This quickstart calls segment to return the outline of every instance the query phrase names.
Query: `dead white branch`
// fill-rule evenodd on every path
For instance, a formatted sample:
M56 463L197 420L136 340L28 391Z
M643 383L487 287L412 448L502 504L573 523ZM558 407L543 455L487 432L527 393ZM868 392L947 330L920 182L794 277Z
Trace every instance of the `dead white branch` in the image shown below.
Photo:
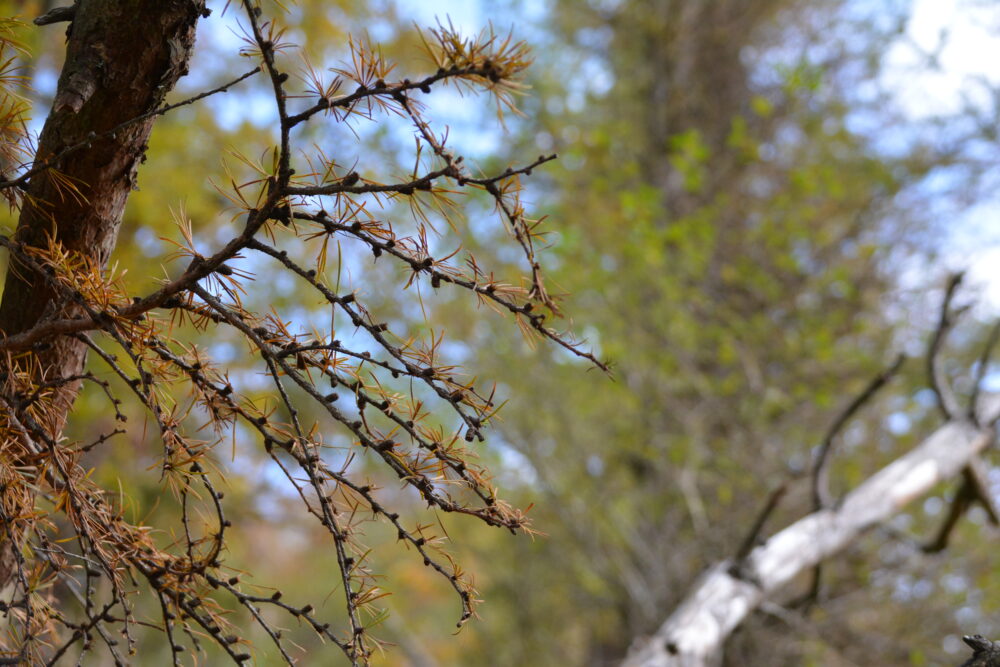
M704 667L718 663L725 640L756 607L798 575L844 549L869 529L885 522L898 513L910 502L927 494L940 482L955 477L994 441L994 424L1000 414L1000 397L991 396L981 403L979 426L966 419L953 419L938 429L914 449L882 469L844 497L838 505L815 512L788 526L751 551L739 568L732 560L717 563L701 576L690 593L653 636L638 642L624 662L624 667Z

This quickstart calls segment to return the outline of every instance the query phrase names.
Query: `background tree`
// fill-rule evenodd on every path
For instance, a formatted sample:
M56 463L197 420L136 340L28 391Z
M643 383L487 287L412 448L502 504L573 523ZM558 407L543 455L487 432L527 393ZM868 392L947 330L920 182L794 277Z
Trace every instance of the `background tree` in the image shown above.
M525 44L487 31L469 40L444 25L420 35L428 72L396 80L381 52L366 42L351 41L348 61L327 75L307 60L301 70L305 93L292 95L287 52L294 46L257 2L241 2L242 56L257 65L217 87L166 106L164 97L187 70L197 22L213 13L203 2L125 3L93 0L50 11L36 25L68 22L66 60L33 158L0 184L19 217L16 234L0 236L10 258L0 317L2 340L2 515L8 632L4 643L11 660L56 663L68 654L103 653L121 665L137 650L134 631L150 622L132 598L139 588L159 604L158 628L176 665L189 649L241 663L253 658L232 607L267 635L280 659L291 664L294 647L274 615L278 611L339 648L352 664L367 664L377 643L368 630L382 619L376 603L381 597L362 537L366 524L382 521L423 566L441 576L460 598L459 627L471 617L477 595L460 568L442 549L443 533L432 518L417 519L394 509L419 502L436 511L469 515L514 532L529 530L525 514L499 499L472 450L498 408L493 392L449 363L433 320L421 326L381 319L365 302L364 283L350 285L356 254L340 251L343 239L405 272L396 289L467 289L479 303L512 316L525 336L545 338L605 369L603 364L546 323L559 310L546 289L534 247L541 221L529 218L519 200L520 178L554 158L548 155L491 176L472 172L423 118L420 96L447 85L489 91L499 113L512 109L519 75L528 64ZM226 234L209 238L183 208L175 209L172 261L180 260L143 295L134 295L152 276L133 282L108 264L154 119L260 75L273 102L267 150L235 153L218 192L228 209ZM262 448L270 467L328 534L328 556L311 565L339 573L341 629L321 619L314 604L284 599L282 591L244 583L226 558L227 535L238 530L227 511L225 462L212 450L229 440ZM158 530L127 516L133 507L92 478L90 455L128 432L120 426L78 442L64 439L64 424L81 384L93 384L119 424L129 421L121 393L129 393L163 448L153 456L175 520ZM436 226L460 224L450 212L462 188L484 193L525 258L526 278L507 281L489 272L468 255L446 250L433 238ZM332 157L318 147L301 154L309 125L377 119L387 113L409 120L415 141L412 167L401 174L381 173L359 155ZM243 297L258 272L283 273L324 305L324 328L289 322L275 307L257 313ZM15 72L17 26L5 22L8 163L33 146ZM268 390L230 375L189 334L220 329L211 340L235 339L252 350L251 369L270 378ZM384 490L363 469L375 461L396 490ZM435 403L451 407L450 417L430 413ZM88 350L104 371L84 366ZM393 216L400 208L409 211L408 224ZM322 419L303 410L311 402Z
M568 3L545 16L547 47L529 115L528 141L561 147L551 195L536 189L554 218L573 217L553 245L560 264L550 277L571 295L572 312L586 313L587 333L616 364L617 383L595 388L570 380L574 366L542 350L500 425L504 443L516 451L506 487L538 502L532 514L549 538L528 544L485 541L480 558L507 552L518 568L484 573L485 621L468 640L470 654L491 656L495 664L609 664L621 659L632 640L652 633L688 592L694 578L712 563L736 555L771 491L798 475L767 525L776 530L807 514L814 505L804 473L836 416L903 348L921 356L938 312L914 286L908 267L934 262L949 218L937 218L939 211L985 197L978 187L991 172L973 153L996 154L977 117L937 117L921 123L906 119L881 77L890 49L904 40L909 6L839 2L711 3L674 2ZM959 523L961 543L942 556L920 555L939 527L938 499L854 544L824 571L819 604L797 613L812 585L809 574L744 623L725 648L731 664L817 664L947 662L940 640L975 631L991 635L988 556L978 548L975 524ZM831 472L834 498L919 442L939 424L920 361L906 364L895 384L840 434ZM985 334L966 334L955 367L971 368ZM510 364L493 345L484 363ZM977 601L975 613L960 601L968 593ZM950 485L937 490L942 499L956 493Z

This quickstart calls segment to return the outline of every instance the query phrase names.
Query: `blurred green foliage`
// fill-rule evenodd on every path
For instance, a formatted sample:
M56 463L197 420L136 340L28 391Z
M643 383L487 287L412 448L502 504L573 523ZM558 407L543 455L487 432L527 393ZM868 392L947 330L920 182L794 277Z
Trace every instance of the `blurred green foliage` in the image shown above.
M876 79L901 24L867 25L847 1L557 0L549 5L543 25L516 25L538 41L534 88L495 155L481 157L482 166L521 163L554 145L563 160L528 181L530 199L552 219L548 273L566 297L569 325L618 363L610 380L550 348L529 349L506 320L485 312L470 316L465 300L421 292L420 310L397 299L405 277L387 272L361 287L384 312L417 328L447 322L452 357L480 376L496 378L508 403L482 458L492 463L507 498L530 511L541 535L531 541L442 516L464 568L473 572L485 603L480 620L453 636L456 603L403 548L374 557L393 590L381 635L397 645L385 654L385 665L604 665L621 657L633 639L655 629L705 565L733 554L771 487L804 469L834 414L908 339L911 322L892 313L914 308L898 278L908 262L932 260L936 247L919 241L937 232L920 193L928 175L963 158L931 141L912 141L892 156L876 148L871 135L891 131L898 119L888 107L858 99L851 86ZM948 561L920 558L908 540L874 535L828 568L822 603L794 629L765 614L753 617L729 643L727 665L933 664L942 659L941 638L950 633L989 632L998 601L988 586L999 565L966 524ZM230 148L258 158L273 141L274 129L257 81L208 104L182 109L158 121L113 261L152 284L163 275L164 237L175 238L170 212L184 208L204 244L232 223L226 201L210 184L225 185ZM232 451L216 453L229 467L228 505L238 527L225 562L336 618L336 569L324 565L330 546L267 469L247 434L234 434ZM346 34L369 34L404 71L420 72L429 65L407 61L417 36L395 4L299 0L282 19L310 59L330 67L345 51ZM843 435L833 475L839 489L849 488L909 446L932 420L915 367ZM153 470L158 450L137 411L128 439L94 457L95 476L117 481L135 516L177 514L176 503L160 489ZM358 159L389 174L411 168L397 162L410 137L360 121L353 130L315 130L310 139L344 165ZM203 28L191 79L175 98L218 84L245 70L219 8ZM39 110L45 109L61 46L59 26L26 31ZM300 302L294 289L261 276L247 300L268 304L305 327L314 304ZM503 267L512 258L494 253L495 233L476 224L481 204L473 201L466 220L474 235L465 247L487 265ZM111 428L100 397L86 392L75 407L75 437ZM231 375L250 384L257 369L232 340L198 342L231 362ZM334 664L308 628L288 628L305 653L304 664ZM811 510L802 486L771 520L778 526ZM892 530L919 537L935 524L917 507ZM148 665L170 654L161 635L151 631L138 637ZM504 2L490 10L511 24L528 13L520 2ZM0 11L35 16L47 3L6 1ZM909 414L910 432L887 435L885 419L896 412ZM472 110L472 135L491 111L477 100L458 98ZM275 660L265 636L257 637L259 665ZM395 540L373 528L373 548ZM853 130L862 114L877 130ZM886 2L884 12L906 14L896 3ZM444 224L440 247L454 243ZM975 605L961 620L953 612ZM933 592L918 596L922 580Z

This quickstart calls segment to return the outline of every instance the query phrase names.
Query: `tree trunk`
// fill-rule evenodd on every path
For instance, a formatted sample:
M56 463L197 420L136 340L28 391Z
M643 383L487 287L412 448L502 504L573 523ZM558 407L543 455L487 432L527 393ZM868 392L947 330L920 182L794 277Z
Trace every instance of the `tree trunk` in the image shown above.
M34 164L52 161L54 171L42 171L29 180L14 240L29 247L46 247L50 238L103 270L115 245L128 195L135 186L137 169L144 156L154 119L150 117L102 137L114 127L156 109L185 71L194 42L197 19L206 13L205 0L79 0L67 36L67 52L54 103L40 136ZM0 331L9 336L31 329L45 317L72 317L80 307L57 296L47 284L22 263L11 257L0 309ZM82 372L87 349L78 339L60 337L35 350L27 361L36 377L50 381ZM48 437L58 439L79 389L79 381L58 386L44 424ZM0 587L12 582L14 547L0 531ZM63 155L68 148L91 138L95 139L84 147Z

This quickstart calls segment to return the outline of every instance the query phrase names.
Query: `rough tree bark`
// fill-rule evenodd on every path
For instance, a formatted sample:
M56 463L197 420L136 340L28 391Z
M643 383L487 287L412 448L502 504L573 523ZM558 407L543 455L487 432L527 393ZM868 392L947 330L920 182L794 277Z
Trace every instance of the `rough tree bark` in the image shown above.
M967 419L954 419L943 425L914 449L881 470L848 494L837 505L813 513L785 528L754 549L739 563L729 560L714 565L697 581L688 595L652 637L636 644L622 667L705 667L719 663L724 642L740 623L768 597L797 576L844 549L866 531L896 515L909 502L924 495L940 482L958 476L996 437L994 425L1000 415L1000 397L992 396L979 409L979 426Z
M961 667L1000 667L1000 644L986 639L980 635L964 636L963 640L973 651L973 656L961 665Z
M66 249L104 268L115 245L128 195L136 186L137 166L142 162L154 120L153 116L130 124L111 135L101 136L119 125L155 110L187 69L198 18L208 14L203 0L80 0L60 20L72 19L67 34L67 51L54 102L38 141L34 167L49 163L57 173L42 170L28 181L15 239L17 243L30 247L45 247L51 237ZM7 337L30 329L46 318L70 318L79 312L77 305L62 302L44 281L12 256L0 307L0 330ZM86 346L72 337L59 337L30 355L33 372L47 380L74 376L84 369ZM59 386L45 427L51 437L58 438L79 388L78 381ZM7 585L13 576L13 546L0 530L0 587Z

